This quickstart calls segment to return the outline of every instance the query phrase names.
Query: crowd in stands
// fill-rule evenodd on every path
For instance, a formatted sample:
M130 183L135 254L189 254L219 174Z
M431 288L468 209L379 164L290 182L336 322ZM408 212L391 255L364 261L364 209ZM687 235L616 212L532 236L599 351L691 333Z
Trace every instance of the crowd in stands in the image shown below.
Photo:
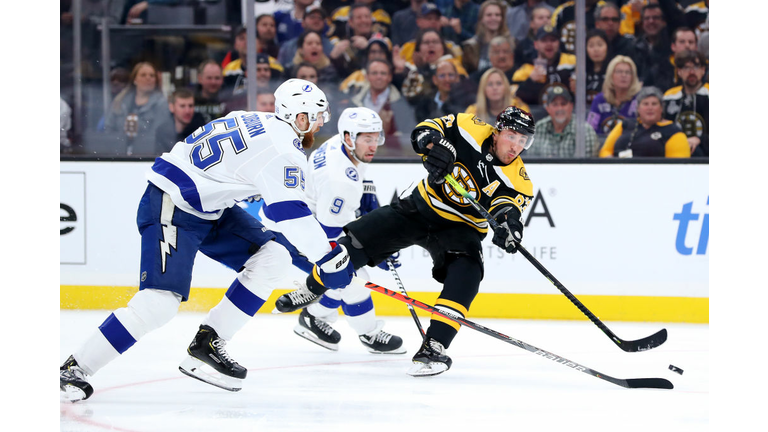
M94 127L113 142L114 155L159 155L199 126L235 110L247 109L248 85L256 85L257 110L274 110L274 89L286 79L296 77L317 83L330 98L332 119L348 106L364 106L378 111L385 123L386 142L380 153L384 157L415 157L410 147L409 132L422 119L460 112L474 113L481 121L493 123L497 114L510 104L531 112L537 121L536 143L525 153L532 157L576 157L576 121L585 122L586 157L708 157L708 0L585 0L586 100L576 95L576 43L575 1L555 0L293 0L256 2L256 77L250 84L247 75L247 32L241 21L241 1L233 1L227 15L235 20L231 37L224 50L204 50L205 55L190 55L190 78L167 89L161 79L161 70L174 71L175 65L159 65L138 55L114 63L110 76L111 104ZM114 24L141 26L154 6L188 5L203 0L82 0L84 13L92 23L105 16ZM62 95L62 153L73 148L71 98ZM62 33L72 26L71 1L62 1ZM334 128L324 128L318 142L334 134ZM586 118L575 119L578 104L584 107ZM62 73L62 81L72 77Z

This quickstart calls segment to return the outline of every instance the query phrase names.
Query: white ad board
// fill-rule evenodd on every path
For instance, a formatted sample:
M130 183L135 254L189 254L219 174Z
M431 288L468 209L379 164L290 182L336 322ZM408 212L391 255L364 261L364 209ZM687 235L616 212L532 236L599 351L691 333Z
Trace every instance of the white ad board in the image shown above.
M645 164L526 164L536 197L524 215L525 225L523 244L546 268L572 292L581 294L688 297L708 297L709 165ZM138 286L139 237L136 225L136 209L146 186L145 173L152 163L138 162L60 162L62 207L60 280L63 285ZM492 245L490 235L484 241L485 276L480 289L487 293L554 293L551 285L521 254L509 255ZM420 164L373 163L366 175L376 183L379 201L383 205L426 173ZM399 274L411 291L440 291L440 285L431 279L431 259L420 247L411 247L402 252ZM234 278L234 272L200 254L195 265L192 286L226 288ZM387 272L371 268L370 279L386 281ZM303 274L299 270L286 276L286 288ZM71 220L65 207L72 208L77 220Z

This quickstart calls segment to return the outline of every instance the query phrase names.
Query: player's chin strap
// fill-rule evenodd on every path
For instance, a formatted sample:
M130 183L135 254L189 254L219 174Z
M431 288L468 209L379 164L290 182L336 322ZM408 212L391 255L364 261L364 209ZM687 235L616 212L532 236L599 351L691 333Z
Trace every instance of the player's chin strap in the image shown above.
M354 159L358 162L361 163L366 164L366 162L362 161L356 154L354 145L350 150L350 147L345 143L343 143L346 153L351 154Z

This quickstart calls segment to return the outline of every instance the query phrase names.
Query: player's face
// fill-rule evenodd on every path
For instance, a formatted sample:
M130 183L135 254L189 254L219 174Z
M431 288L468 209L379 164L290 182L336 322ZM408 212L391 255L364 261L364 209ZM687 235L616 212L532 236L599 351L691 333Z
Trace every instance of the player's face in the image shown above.
M524 149L529 138L527 136L515 131L504 129L494 136L494 144L491 150L494 154L502 163L506 165L512 162Z
M378 149L378 142L380 134L379 132L372 132L368 133L360 133L356 135L355 148L354 152L358 159L366 163L368 163L372 161Z
M301 130L306 130L310 126L310 122L309 118L305 112L298 114L295 122L297 127ZM324 124L324 119L322 115L318 115L316 121L312 124L312 128L309 132L313 133L317 132Z

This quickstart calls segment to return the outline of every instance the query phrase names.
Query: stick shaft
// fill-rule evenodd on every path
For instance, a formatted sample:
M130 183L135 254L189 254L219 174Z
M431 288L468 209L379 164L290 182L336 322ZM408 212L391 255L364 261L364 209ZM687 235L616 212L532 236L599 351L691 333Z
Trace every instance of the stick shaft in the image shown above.
M391 274L395 280L401 293L407 297L407 292L391 259L387 259L386 261ZM407 306L415 322L417 327L421 334L423 339L425 336L425 332L422 326L414 308L410 303L407 303Z

